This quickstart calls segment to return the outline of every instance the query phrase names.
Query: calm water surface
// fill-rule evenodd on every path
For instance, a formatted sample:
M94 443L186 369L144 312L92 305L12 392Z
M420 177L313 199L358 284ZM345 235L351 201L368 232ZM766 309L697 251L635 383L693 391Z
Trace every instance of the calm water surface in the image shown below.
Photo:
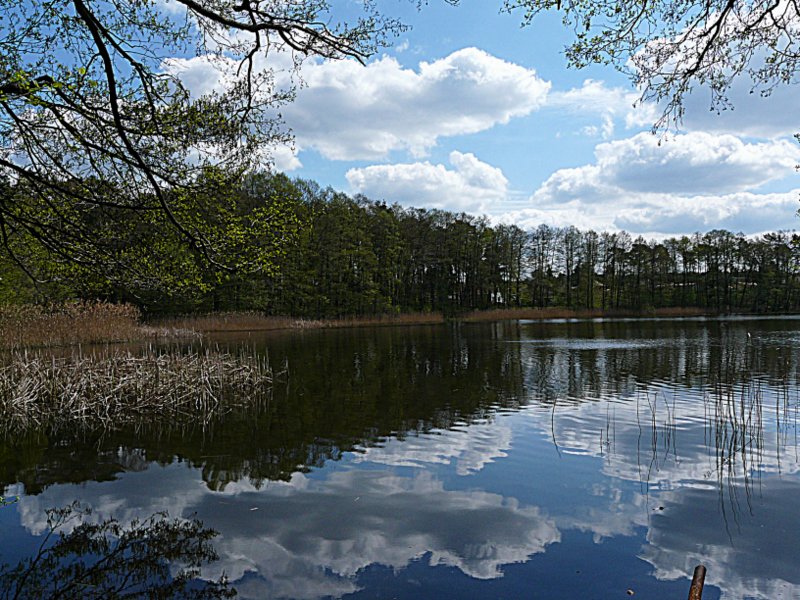
M203 570L203 577L216 578L225 571L243 598L628 598L685 598L694 565L703 562L708 568L704 598L800 598L798 394L800 319L716 320L674 320L487 324L300 332L220 341L228 345L246 344L268 353L272 365L287 368L268 403L242 414L233 414L207 428L143 428L103 434L29 433L0 445L0 486L21 500L0 508L0 561L13 564L33 552L46 528L46 510L79 500L93 511L89 519L112 517L125 524L163 510L180 517L196 516L220 534L213 541L220 559Z

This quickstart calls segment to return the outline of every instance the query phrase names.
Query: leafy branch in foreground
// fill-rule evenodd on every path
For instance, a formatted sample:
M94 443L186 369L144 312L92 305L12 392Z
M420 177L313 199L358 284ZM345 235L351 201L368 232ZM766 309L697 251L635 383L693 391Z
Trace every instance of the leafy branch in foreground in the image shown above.
M308 57L365 59L403 26L381 14L370 0L348 6L350 18L337 18L326 0L302 0L288 3L265 0L175 0L172 11L156 0L0 0L0 246L35 278L41 274L27 268L36 254L102 271L113 265L147 275L148 269L116 251L113 233L129 234L140 223L161 222L204 268L253 271L264 267L265 260L243 261L243 254L222 243L210 224L228 216L224 210L202 219L211 208L203 199L204 174L212 164L224 180L219 187L225 189L255 167L269 168L271 151L290 142L277 110L293 97L293 87L276 84L277 65L288 63L290 71ZM180 65L192 60L205 61L219 76L219 83L205 93L192 95L180 78ZM99 214L105 229L101 236L86 215ZM244 227L263 218L254 210L240 220Z
M20 600L28 599L73 598L112 600L126 598L171 598L202 599L231 598L237 594L224 577L218 581L198 582L201 566L218 558L210 540L217 534L197 520L169 519L166 514L160 513L124 526L114 519L108 519L99 523L81 522L90 512L74 504L67 507L47 510L47 531L36 554L12 567L8 565L0 566L0 598Z
M574 32L574 39L567 48L567 58L572 66L582 67L594 63L611 64L628 73L642 93L642 99L658 102L664 112L656 127L679 123L683 115L685 97L697 86L708 88L712 96L712 107L720 110L732 106L727 94L735 80L741 78L751 83L752 90L768 96L777 86L796 83L800 59L800 6L795 2L781 2L769 0L660 0L644 2L629 0L504 0L505 10L522 13L523 23L528 24L543 11L560 10L564 24Z

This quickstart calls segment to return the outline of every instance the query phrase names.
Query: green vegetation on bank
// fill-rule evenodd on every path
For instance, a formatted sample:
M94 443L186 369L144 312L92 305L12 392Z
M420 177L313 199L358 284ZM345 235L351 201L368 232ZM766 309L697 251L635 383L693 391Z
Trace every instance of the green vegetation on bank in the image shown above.
M800 236L792 232L776 232L753 237L721 230L661 240L649 240L622 232L604 233L543 225L528 231L514 225L491 225L486 217L389 205L359 196L354 198L305 180L290 180L284 176L263 174L243 179L239 188L225 191L226 202L235 197L231 210L274 216L271 227L233 232L227 241L245 255L251 246L263 249L271 258L261 270L201 269L184 247L170 244L159 229L142 222L114 224L115 250L126 261L109 263L107 270L88 269L77 262L48 255L26 255L25 269L43 282L35 284L20 271L9 252L0 251L0 305L72 299L134 304L148 319L211 313L247 313L288 319L292 326L310 326L319 319L354 323L363 319L407 318L405 314L459 316L475 311L521 309L558 309L630 315L656 311L735 312L792 312L800 309ZM109 224L98 215L85 213L83 226L109 237ZM11 249L28 249L25 232L19 230L9 241ZM242 325L242 315L228 323L235 329L256 328ZM138 269L115 268L131 261L140 263Z

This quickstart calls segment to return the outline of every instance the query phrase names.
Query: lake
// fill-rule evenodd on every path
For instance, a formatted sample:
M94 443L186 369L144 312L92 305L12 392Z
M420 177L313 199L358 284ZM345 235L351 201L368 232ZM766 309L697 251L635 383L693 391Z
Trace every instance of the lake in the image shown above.
M202 569L201 579L215 579L225 573L242 598L686 598L694 566L702 562L708 569L704 598L800 598L800 528L797 509L800 492L800 445L798 441L800 319L723 319L514 322L307 331L218 337L215 342L232 349L242 344L266 353L278 374L271 397L246 411L230 414L207 425L140 426L113 432L32 431L9 434L0 449L0 487L20 500L0 508L0 561L12 565L35 553L47 530L47 510L78 501L92 512L72 520L64 530L114 517L123 527L165 510L172 517L198 518L219 534L211 541L219 558Z

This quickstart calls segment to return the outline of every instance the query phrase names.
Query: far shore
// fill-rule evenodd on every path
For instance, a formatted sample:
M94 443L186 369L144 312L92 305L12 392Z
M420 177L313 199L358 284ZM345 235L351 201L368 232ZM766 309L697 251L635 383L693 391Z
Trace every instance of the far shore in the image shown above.
M189 315L155 320L151 323L159 329L173 329L194 331L202 333L245 332L295 330L442 324L449 321L468 323L513 320L542 320L616 318L670 318L712 316L717 314L697 309L675 308L654 309L645 311L595 310L574 310L559 308L514 308L476 311L448 317L438 312L407 313L391 315L358 316L322 319L309 319L279 316L270 316L252 312L213 313L204 315Z
M726 316L721 313L694 308L661 308L638 311L626 310L575 310L560 308L516 308L475 311L447 317L438 312L407 313L392 315L357 316L328 319L310 319L282 316L271 316L256 312L228 312L145 319L133 306L82 302L44 306L0 306L0 350L65 346L84 344L196 339L210 333L257 332L391 326L436 325L451 321L467 323L502 321L531 320L535 321L634 318L689 318Z

